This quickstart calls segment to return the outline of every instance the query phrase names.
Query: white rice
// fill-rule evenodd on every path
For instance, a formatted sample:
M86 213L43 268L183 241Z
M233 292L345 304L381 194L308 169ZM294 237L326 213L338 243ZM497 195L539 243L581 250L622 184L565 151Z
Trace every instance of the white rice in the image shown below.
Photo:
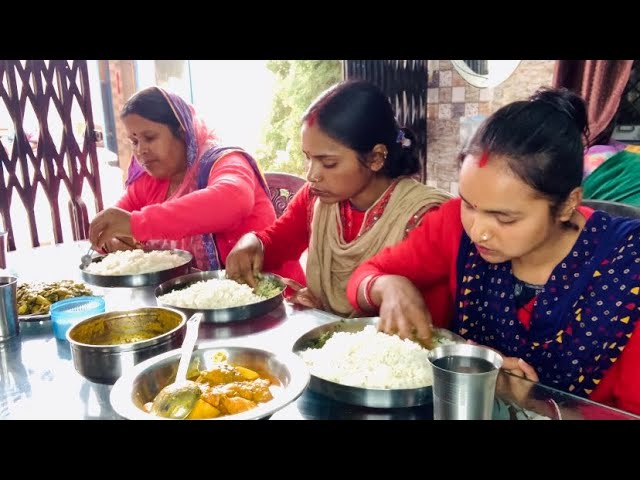
M240 284L235 281L227 279L213 279L209 280L197 282L182 290L173 291L158 297L158 301L166 304L185 308L200 309L216 309L233 307L246 305L265 300L264 297L254 294L252 288L245 284Z
M377 389L398 389L419 388L432 385L432 373L428 358L429 351L413 341L380 332L373 326L369 325L358 333L336 332L327 341L322 348L301 351L300 355L309 367L312 374L323 379L350 386ZM440 340L439 344L452 342Z
M92 263L86 267L85 271L92 274L109 276L114 275L124 275L150 273L173 268L186 263L184 257L171 251L158 250L149 252L144 252L141 248L136 250L120 251L108 254L99 262Z

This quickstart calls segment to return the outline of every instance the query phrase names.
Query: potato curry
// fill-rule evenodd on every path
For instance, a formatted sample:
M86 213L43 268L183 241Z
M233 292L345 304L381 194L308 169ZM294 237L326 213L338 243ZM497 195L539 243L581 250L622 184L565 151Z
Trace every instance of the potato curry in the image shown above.
M278 385L277 381L268 375L246 367L226 363L226 358L222 352L218 352L214 357L216 362L211 369L190 371L189 378L198 383L201 389L201 395L187 419L207 419L236 414L255 408L258 404L270 401L273 397L270 387ZM144 410L150 413L153 402L149 402L144 405Z

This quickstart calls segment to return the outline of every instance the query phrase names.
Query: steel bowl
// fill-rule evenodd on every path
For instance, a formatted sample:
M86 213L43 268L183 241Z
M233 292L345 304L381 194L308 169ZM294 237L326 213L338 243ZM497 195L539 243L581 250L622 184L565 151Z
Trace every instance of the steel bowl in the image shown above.
M172 268L158 271L140 274L118 275L100 275L87 272L84 264L79 266L83 280L90 284L103 287L121 287L132 288L154 286L158 285L168 280L185 274L190 271L193 260L193 255L189 252L184 250L174 249L170 251L183 259L184 263ZM105 255L94 256L91 263L99 263L107 256Z
M158 305L172 308L184 312L188 317L195 313L200 312L204 315L203 322L214 323L223 323L247 320L267 314L282 304L284 297L283 293L285 286L281 278L277 275L269 273L264 273L263 278L275 280L282 285L282 290L280 294L265 300L248 305L216 309L194 309L167 304L159 301L157 298L175 290L186 288L192 284L200 281L204 281L212 279L226 279L226 275L224 270L214 270L216 271L196 272L181 276L167 281L161 284L156 288L155 293L156 300Z
M115 311L96 315L80 322L67 331L66 337L70 344L74 367L78 373L93 382L112 385L124 373L140 362L154 356L174 349L180 346L185 334L187 317L181 312L171 309L159 307L146 307L125 311Z
M380 389L356 387L338 383L318 377L311 372L309 389L338 401L361 406L376 408L400 408L411 407L426 404L432 402L432 386L427 386L418 388L402 389ZM314 348L314 345L321 336L335 332L360 332L368 325L377 326L380 317L362 317L364 318L343 319L314 328L301 336L294 344L292 348L293 352L297 354L301 351L310 348ZM463 338L450 331L443 329L434 329L434 335L435 339L446 339L457 343L466 342Z
M267 373L279 382L280 386L272 389L274 399L242 413L215 418L210 420L229 420L258 419L268 417L297 399L307 387L310 378L308 369L302 359L290 352L274 352L259 348L255 348L245 343L222 341L200 343L194 350L191 360L198 359L200 370L212 368L214 352L225 350L229 363L247 367ZM110 402L116 413L127 419L169 420L143 411L144 404L152 401L161 389L174 381L181 352L177 349L144 361L125 374L116 382L111 391Z

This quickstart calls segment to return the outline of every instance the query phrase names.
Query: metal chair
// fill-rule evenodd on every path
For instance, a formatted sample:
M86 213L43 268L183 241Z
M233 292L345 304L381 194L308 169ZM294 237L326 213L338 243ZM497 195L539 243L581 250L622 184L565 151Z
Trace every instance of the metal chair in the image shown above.
M264 174L270 193L270 197L278 218L282 215L288 204L291 199L300 188L305 184L305 180L302 178L291 174L278 172L268 172Z
M582 203L584 205L594 209L604 211L612 215L614 215L632 218L640 218L640 207L616 202L602 200L584 199Z

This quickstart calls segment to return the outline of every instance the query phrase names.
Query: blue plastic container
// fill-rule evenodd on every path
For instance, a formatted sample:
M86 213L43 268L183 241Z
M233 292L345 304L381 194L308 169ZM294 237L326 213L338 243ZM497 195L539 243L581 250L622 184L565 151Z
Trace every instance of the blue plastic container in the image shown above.
M50 312L54 335L57 339L66 340L66 332L73 326L79 322L92 316L105 312L105 303L103 297L89 296L71 298L56 302L50 307Z

